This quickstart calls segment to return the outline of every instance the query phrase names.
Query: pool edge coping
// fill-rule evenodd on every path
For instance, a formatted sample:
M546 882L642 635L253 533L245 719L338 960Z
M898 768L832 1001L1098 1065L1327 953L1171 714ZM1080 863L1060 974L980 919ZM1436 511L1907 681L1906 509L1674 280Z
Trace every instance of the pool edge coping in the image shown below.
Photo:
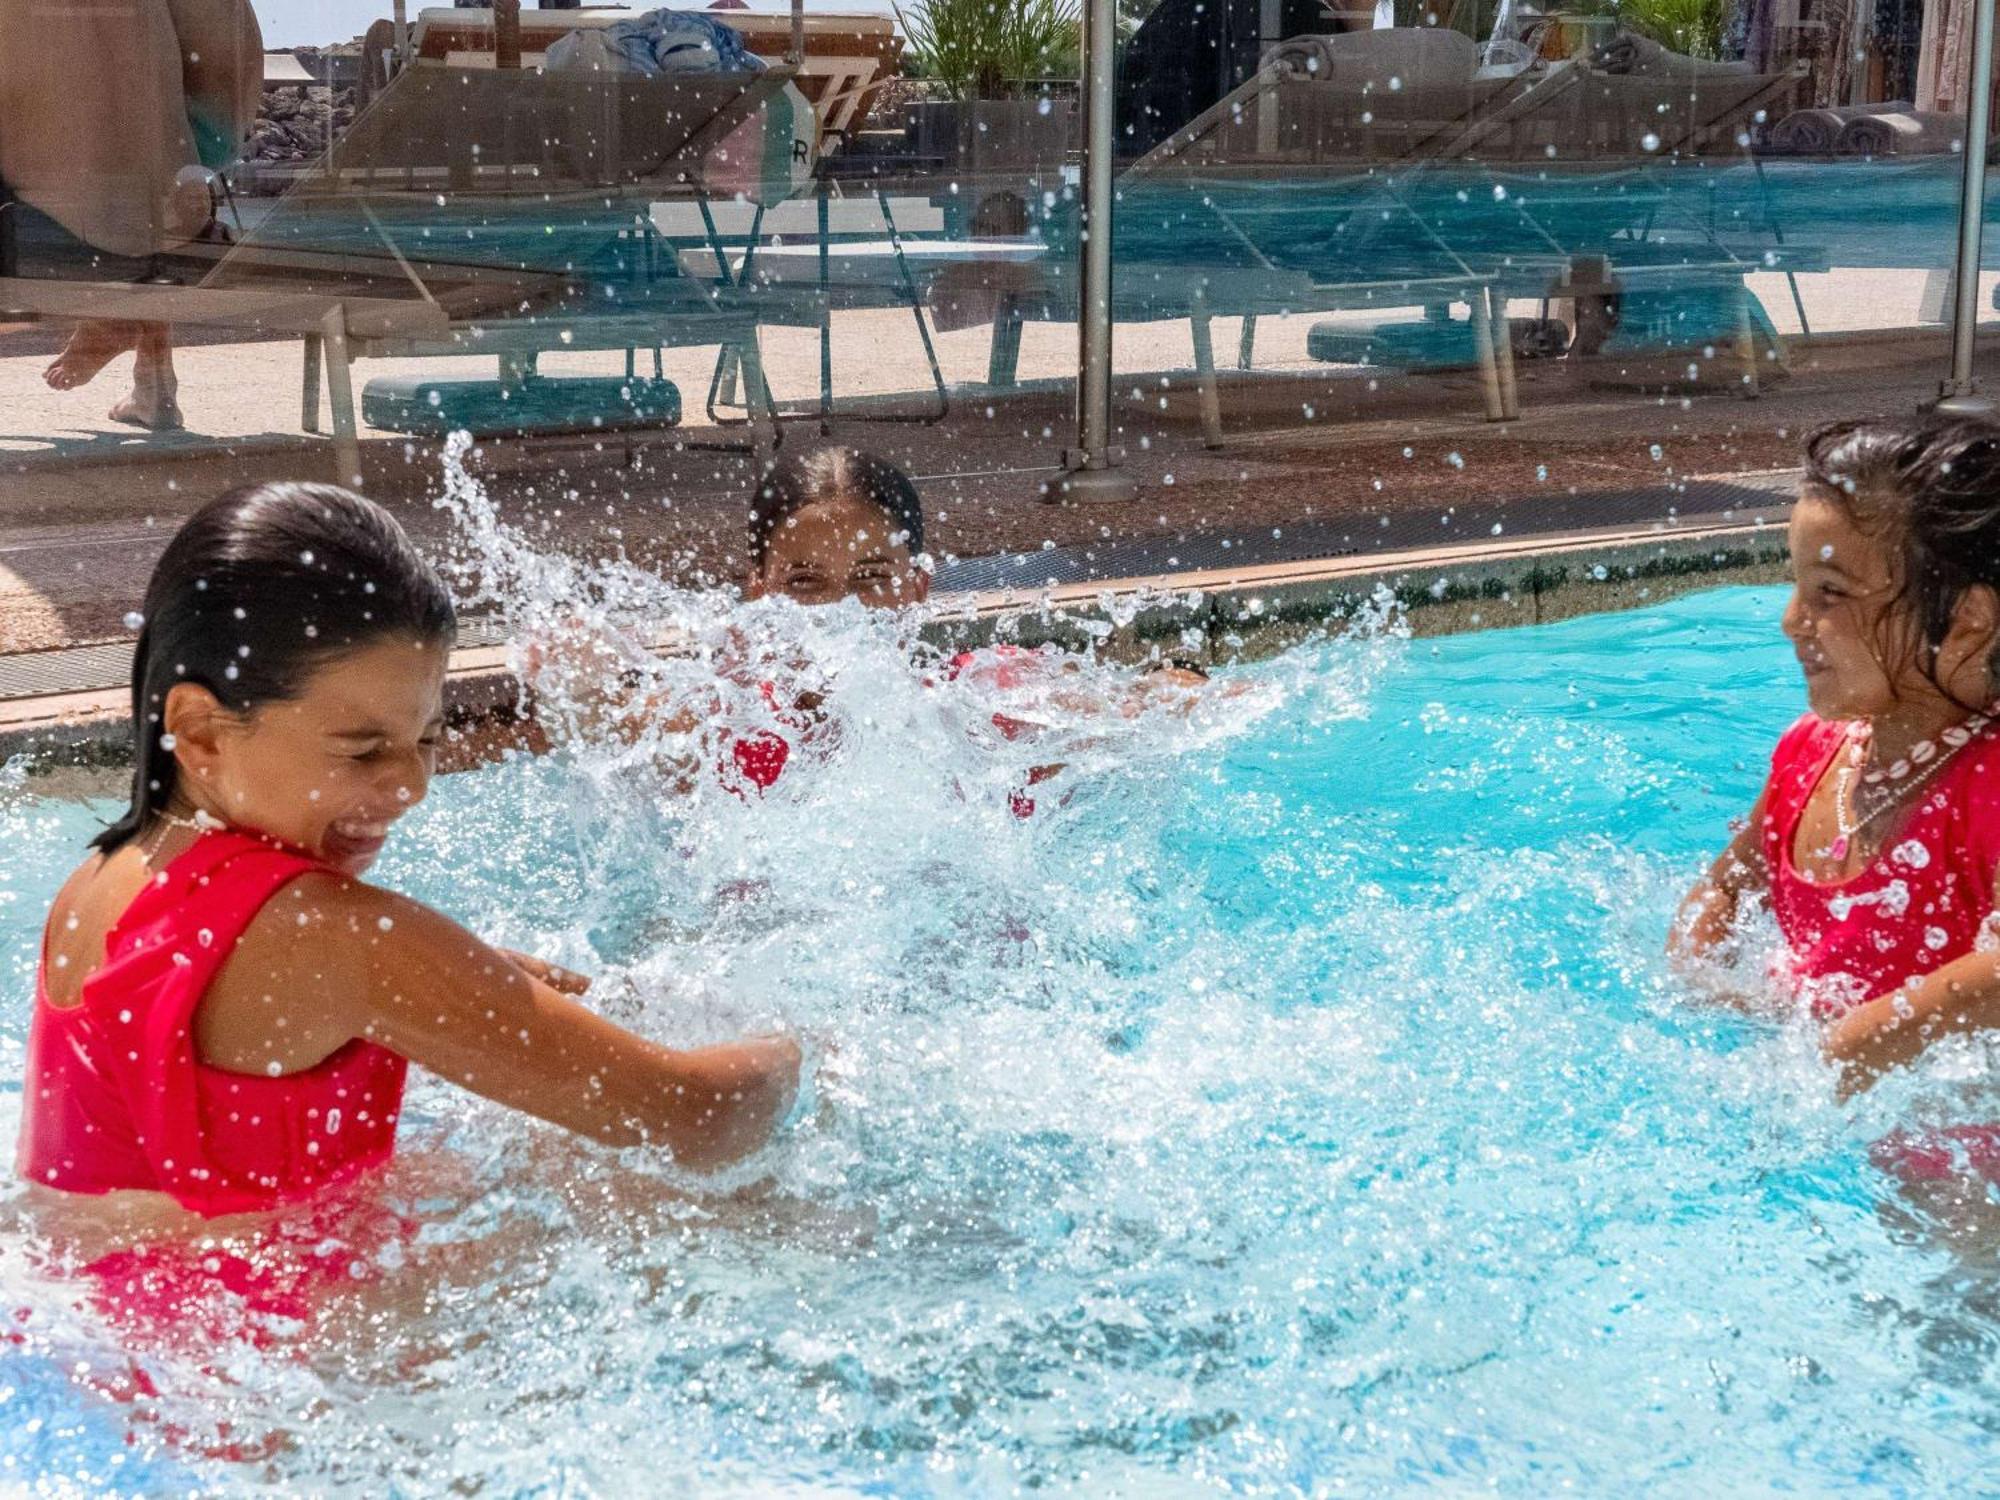
M1415 634L1426 636L1551 622L1580 615L1637 607L1701 588L1775 580L1786 557L1782 514L1750 522L1723 516L1687 517L1674 524L1526 537L1372 554L971 594L922 629L927 640L967 647L993 641L1090 643L1130 659L1159 654L1159 642L1171 641L1171 653L1215 663L1261 657L1342 623L1369 601L1391 597ZM0 762L26 756L32 765L128 764L129 690L117 688L0 700ZM517 714L520 687L507 666L508 646L480 644L452 652L445 697L454 725L465 727Z

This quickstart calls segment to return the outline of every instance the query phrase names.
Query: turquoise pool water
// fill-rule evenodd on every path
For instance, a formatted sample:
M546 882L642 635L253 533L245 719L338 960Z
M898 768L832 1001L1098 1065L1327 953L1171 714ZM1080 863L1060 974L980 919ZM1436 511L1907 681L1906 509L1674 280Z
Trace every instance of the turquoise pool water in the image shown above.
M1853 1106L1837 1105L1803 1029L1721 1016L1688 1002L1659 956L1677 896L1757 789L1767 748L1802 702L1773 590L1724 590L1557 626L1414 642L1387 633L1310 645L1236 674L1243 696L1099 725L1069 742L1068 802L1016 820L1002 796L1017 748L978 739L985 705L910 685L897 640L850 621L828 623L835 748L760 806L717 794L671 803L614 756L520 762L445 781L399 835L381 874L503 940L603 973L604 1005L660 1036L684 1039L778 1016L831 1044L815 1108L739 1186L686 1186L651 1161L594 1156L432 1085L414 1098L403 1161L375 1191L421 1226L385 1249L336 1214L314 1226L321 1253L372 1261L312 1322L145 1339L93 1312L62 1235L6 1190L0 1308L31 1308L25 1342L0 1349L0 1481L41 1473L53 1487L513 1494L1123 1494L1974 1493L1992 1488L2000 1295L1991 1252L1961 1244L1869 1166L1867 1144L1892 1124L1948 1107L1984 1064L1968 1051ZM34 796L15 779L0 798L9 857L0 891L0 1145L11 1151L37 923L98 809ZM119 1402L91 1382L137 1365L157 1393Z

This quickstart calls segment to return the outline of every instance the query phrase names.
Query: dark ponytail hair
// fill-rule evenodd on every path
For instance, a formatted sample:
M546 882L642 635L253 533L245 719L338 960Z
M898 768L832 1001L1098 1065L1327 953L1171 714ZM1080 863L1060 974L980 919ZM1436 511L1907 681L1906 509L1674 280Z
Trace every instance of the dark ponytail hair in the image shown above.
M1884 542L1894 561L1900 598L1884 620L1905 633L1883 658L1915 659L1931 682L1940 688L1935 664L1959 603L1970 588L1985 587L2000 593L2000 425L1985 420L1928 415L1905 418L1841 420L1819 427L1804 439L1806 485L1840 508L1857 527ZM2000 685L2000 642L1988 665ZM1985 709L1986 704L1960 704L1971 713Z
M911 480L900 468L871 454L843 446L827 445L775 463L763 476L750 509L748 527L749 556L752 570L764 567L773 535L787 519L815 503L851 497L880 509L913 555L923 551L924 518L921 500Z
M447 642L456 628L449 590L392 517L378 505L333 485L281 482L237 488L205 506L181 527L156 565L147 589L132 673L134 776L130 808L92 843L108 854L140 835L173 795L178 765L162 739L165 698L175 683L199 684L235 714L296 696L308 675L328 660L385 637Z

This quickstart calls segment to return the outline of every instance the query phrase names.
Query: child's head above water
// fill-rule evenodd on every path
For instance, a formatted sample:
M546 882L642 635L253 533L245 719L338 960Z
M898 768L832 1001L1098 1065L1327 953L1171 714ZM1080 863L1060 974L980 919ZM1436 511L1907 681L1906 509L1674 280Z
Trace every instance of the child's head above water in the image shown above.
M94 842L108 853L147 833L162 815L206 816L281 840L355 874L371 863L395 818L423 798L440 729L444 669L456 622L449 591L387 511L345 490L319 484L273 483L235 490L202 508L174 537L151 575L132 673L136 772L131 809Z
M1985 709L2000 691L2000 426L1962 419L1914 418L1840 421L1820 428L1805 439L1805 478L1789 531L1796 588L1783 622L1806 674L1811 707L1824 718L1871 718L1899 711L1948 708L1968 714Z
M752 504L749 522L750 567L745 596L780 595L810 606L852 597L870 607L894 607L926 599L931 579L921 560L925 519L915 487L900 469L874 456L845 447L827 446L778 462L763 478Z

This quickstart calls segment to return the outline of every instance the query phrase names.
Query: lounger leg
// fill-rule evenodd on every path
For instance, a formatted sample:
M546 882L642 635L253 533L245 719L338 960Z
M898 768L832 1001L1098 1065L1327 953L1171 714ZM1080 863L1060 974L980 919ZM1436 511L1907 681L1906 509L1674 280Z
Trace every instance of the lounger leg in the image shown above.
M325 315L322 324L327 381L332 410L333 442L338 483L358 487L362 484L348 340L343 308L336 306Z
M1205 295L1197 288L1190 305L1190 323L1198 381L1199 408L1204 441L1208 448L1219 448L1224 441L1220 414L1218 381L1213 354L1212 319Z
M1511 328L1504 295L1489 286L1486 291L1486 299L1492 318L1495 357L1500 386L1504 417L1508 420L1518 419L1520 414Z
M1257 323L1257 315L1253 313L1246 313L1241 320L1241 326L1237 366L1239 370L1247 371L1253 368L1254 349Z
M322 358L322 338L317 332L304 335L302 398L302 430L308 433L319 432L320 381Z
M1755 325L1752 310L1752 297L1746 282L1739 285L1737 291L1737 346L1743 372L1741 393L1745 399L1755 399L1760 395L1756 355Z
M998 388L1011 387L1017 382L1019 354L1024 322L1017 297L1010 293L1003 294L995 311L992 340L989 357L988 385Z
M718 366L716 384L716 392L719 405L734 406L738 401L738 374L740 363L740 352L734 345L723 345L718 353Z
M768 457L782 443L782 433L777 416L775 399L765 379L756 334L754 328L738 348L738 359L741 366L745 403L748 408L752 449L759 457Z
M819 424L822 437L830 434L833 415L833 364L832 313L830 293L830 211L826 183L821 179L816 195L818 241L816 261L819 297L818 314L820 391Z
M1494 325L1491 312L1490 289L1483 288L1468 299L1470 303L1470 317L1480 373L1485 415L1487 421L1506 421L1505 401L1495 348Z

